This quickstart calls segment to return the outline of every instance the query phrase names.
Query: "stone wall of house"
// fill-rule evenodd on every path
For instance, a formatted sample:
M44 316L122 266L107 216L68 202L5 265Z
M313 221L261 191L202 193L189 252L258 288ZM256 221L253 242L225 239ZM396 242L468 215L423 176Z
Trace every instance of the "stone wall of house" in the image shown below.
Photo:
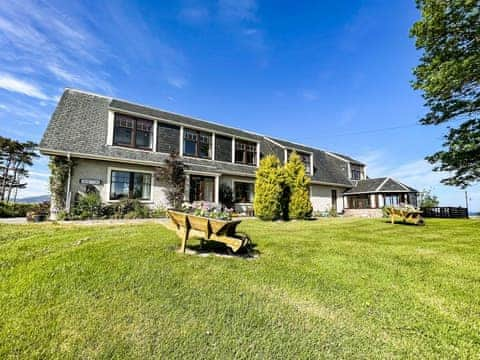
M324 185L319 185L315 184L311 186L311 200L313 208L315 212L320 212L329 211L332 206L332 190L337 190L337 203L336 201L337 208L337 212L340 213L343 211L343 193L345 190L345 188L341 188Z
M380 218L384 215L383 214L381 209L344 209L344 216L347 217L356 217L375 218Z

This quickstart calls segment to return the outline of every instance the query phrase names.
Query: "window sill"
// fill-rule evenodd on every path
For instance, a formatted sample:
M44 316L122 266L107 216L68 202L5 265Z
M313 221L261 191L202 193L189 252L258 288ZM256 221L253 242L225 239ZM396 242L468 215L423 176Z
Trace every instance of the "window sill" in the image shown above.
M243 163L235 162L232 164L239 165L253 167L257 167L257 164L251 164Z
M140 203L145 204L154 204L154 201L152 200L138 200ZM121 199L123 200L109 200L106 202L111 203L118 203L124 200L128 200L126 199ZM135 199L128 199L129 200L137 200Z
M202 160L213 161L215 161L210 158L206 157L200 157L189 155L183 155L183 158L192 159Z
M151 149L147 149L137 148L127 146L117 145L110 145L111 148L124 149L128 150L144 152L148 153L152 153L155 152Z

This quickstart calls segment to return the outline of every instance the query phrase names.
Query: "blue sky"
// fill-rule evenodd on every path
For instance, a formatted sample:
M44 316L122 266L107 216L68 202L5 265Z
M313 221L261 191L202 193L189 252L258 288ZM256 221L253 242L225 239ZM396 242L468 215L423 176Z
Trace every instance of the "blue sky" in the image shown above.
M408 34L410 26L419 16L413 0L385 1L267 1L243 0L193 1L43 1L3 0L0 11L0 135L18 139L39 141L64 87L71 87L113 96L314 146L351 155L368 163L369 176L391 176L419 189L432 188L444 205L464 205L464 194L460 189L439 185L442 174L431 172L431 166L422 159L440 147L445 127L425 127L416 124L425 111L420 94L411 90L412 71L419 57ZM47 159L43 158L33 168L29 187L21 196L46 194L48 178ZM480 186L469 188L473 208L480 211Z

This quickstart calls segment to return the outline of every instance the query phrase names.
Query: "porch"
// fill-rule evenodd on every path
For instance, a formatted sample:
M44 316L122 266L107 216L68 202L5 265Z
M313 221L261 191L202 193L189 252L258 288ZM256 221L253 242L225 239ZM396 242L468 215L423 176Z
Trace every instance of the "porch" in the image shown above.
M184 201L194 205L201 204L205 204L211 207L221 207L225 206L223 197L225 189L231 191L234 213L245 216L253 216L254 186L254 180L249 178L241 177L232 177L227 175L190 172L186 175L185 194Z
M417 193L412 193L403 192L401 193L377 193L355 194L344 194L344 215L348 217L358 217L379 218L383 216L382 208L386 206L391 206L396 207L409 205L417 207Z
M386 206L391 206L396 207L404 205L409 205L417 207L417 193L412 193L403 192L401 193L377 193L355 194L344 194L344 209L380 209Z

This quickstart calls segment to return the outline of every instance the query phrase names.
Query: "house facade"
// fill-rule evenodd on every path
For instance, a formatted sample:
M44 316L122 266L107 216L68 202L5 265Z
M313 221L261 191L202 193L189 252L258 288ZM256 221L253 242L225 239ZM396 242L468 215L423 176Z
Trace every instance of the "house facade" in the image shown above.
M66 88L54 112L40 144L40 153L50 156L63 156L73 160L74 166L68 178L66 203L69 208L75 194L85 192L88 186L95 186L104 203L113 203L126 198L134 198L152 207L167 207L165 188L155 175L172 152L178 152L185 165L186 181L185 202L206 202L219 204L221 187L226 185L232 189L236 212L247 214L253 205L255 174L261 159L271 153L285 163L293 150L299 154L311 179L310 195L314 211L326 211L333 209L338 212L378 209L387 204L405 202L416 204L416 190L389 178L368 179L366 165L345 155L330 152L259 134L112 98Z

